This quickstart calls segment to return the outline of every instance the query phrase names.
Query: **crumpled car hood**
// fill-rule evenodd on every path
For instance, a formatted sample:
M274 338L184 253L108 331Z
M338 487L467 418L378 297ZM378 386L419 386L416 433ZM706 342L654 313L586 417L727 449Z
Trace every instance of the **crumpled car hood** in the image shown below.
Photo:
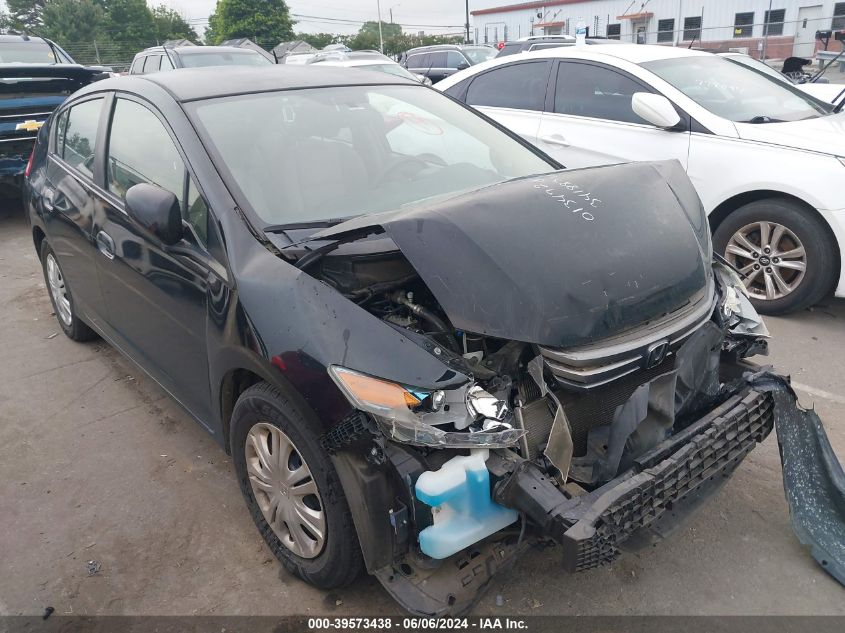
M681 308L707 286L711 273L709 232L701 204L685 173L676 161L639 163L557 172L505 182L446 199L393 212L358 217L315 234L312 239L343 238L383 229L421 276L457 329L484 335L556 347L579 345L616 335Z

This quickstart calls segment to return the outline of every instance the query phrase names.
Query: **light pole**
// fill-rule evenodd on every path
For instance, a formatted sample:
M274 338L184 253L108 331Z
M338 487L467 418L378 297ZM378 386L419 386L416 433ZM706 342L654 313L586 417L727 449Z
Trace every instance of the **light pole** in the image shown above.
M401 3L399 3L392 5L389 9L390 18L390 22L392 25L394 21L393 18L393 9L397 7L401 6Z
M382 29L380 9L380 0L377 0L378 25L379 37L379 45L380 51L383 55L384 50L384 46Z

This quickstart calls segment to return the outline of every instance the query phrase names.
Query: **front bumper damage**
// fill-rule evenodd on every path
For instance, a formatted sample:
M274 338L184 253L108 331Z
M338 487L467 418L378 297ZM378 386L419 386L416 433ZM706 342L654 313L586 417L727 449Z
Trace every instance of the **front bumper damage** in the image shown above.
M457 615L471 608L495 575L530 547L554 547L564 571L580 572L613 562L624 549L665 537L721 488L746 456L777 427L784 473L784 485L796 534L822 566L842 583L845 578L845 478L815 413L800 407L787 379L743 360L766 350L767 330L740 290L741 282L724 266L716 265L717 299L712 317L685 336L658 362L641 370L631 385L618 380L614 389L572 399L556 382L541 353L524 359L525 381L518 394L534 394L528 406L515 398L514 439L503 444L483 430L450 432L460 444L434 440L427 425L405 420L414 435L397 435L395 423L380 422L359 407L323 436L323 447L330 453L347 495L367 568L405 609L418 615ZM585 408L584 402L602 405Z
M509 567L527 549L557 545L562 568L569 572L585 571L614 561L627 543L653 542L671 533L720 489L744 458L777 426L784 471L784 485L796 534L826 571L845 584L845 478L815 413L800 408L786 378L746 365L744 377L732 381L735 393L683 430L639 457L627 471L592 492L578 495L573 486L559 487L532 463L505 449L491 451L486 467L497 480L492 492L493 501L522 513L520 522L444 560L432 561L413 548L408 552L399 553L380 568L370 570L406 610L419 615L453 615L467 612L483 594L495 574ZM407 530L411 512L390 515L393 528L380 536L381 548L403 528ZM403 475L410 484L410 472Z
M522 510L535 522L545 527L546 533L562 546L564 568L571 572L587 570L612 561L619 555L619 545L637 531L659 521L671 523L685 514L680 506L689 498L697 500L714 492L719 482L726 480L746 455L772 431L774 417L772 396L747 387L693 424L636 459L632 468L589 494L568 498L546 479L539 480L531 465L515 469L510 477L502 479L493 495L500 504Z

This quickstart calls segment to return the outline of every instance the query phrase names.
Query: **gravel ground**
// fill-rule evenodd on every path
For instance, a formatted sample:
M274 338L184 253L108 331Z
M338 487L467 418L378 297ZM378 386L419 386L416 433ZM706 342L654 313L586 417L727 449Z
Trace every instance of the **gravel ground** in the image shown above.
M64 337L52 315L38 262L21 211L7 201L0 201L0 476L0 614L40 614L49 605L59 614L164 615L206 614L257 615L311 614L354 615L401 614L398 608L375 580L365 577L351 587L327 595L288 575L268 552L246 513L229 459L215 442L152 382L102 342L77 344ZM845 591L817 566L791 533L783 492L776 440L773 435L747 458L727 487L682 529L657 547L624 556L612 566L571 577L560 570L555 550L531 552L511 572L496 579L475 614L699 614L845 614ZM771 361L798 384L804 405L815 405L824 420L836 452L845 459L845 328L845 300L830 300L802 314L767 321L774 337ZM99 572L89 576L89 560L99 563Z

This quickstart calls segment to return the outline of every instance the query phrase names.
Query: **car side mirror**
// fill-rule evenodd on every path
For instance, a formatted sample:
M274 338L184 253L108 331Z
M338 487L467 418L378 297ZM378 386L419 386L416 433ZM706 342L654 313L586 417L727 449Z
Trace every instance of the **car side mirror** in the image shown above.
M456 66L456 70L460 71L468 68L471 66L466 62L461 62Z
M177 244L183 237L183 226L179 201L173 193L151 184L142 183L132 186L126 193L126 207L128 214L147 230L167 245Z
M665 97L661 95L643 92L638 92L633 94L632 99L632 108L634 112L643 119L659 128L668 129L673 128L681 122L681 118L670 101Z

